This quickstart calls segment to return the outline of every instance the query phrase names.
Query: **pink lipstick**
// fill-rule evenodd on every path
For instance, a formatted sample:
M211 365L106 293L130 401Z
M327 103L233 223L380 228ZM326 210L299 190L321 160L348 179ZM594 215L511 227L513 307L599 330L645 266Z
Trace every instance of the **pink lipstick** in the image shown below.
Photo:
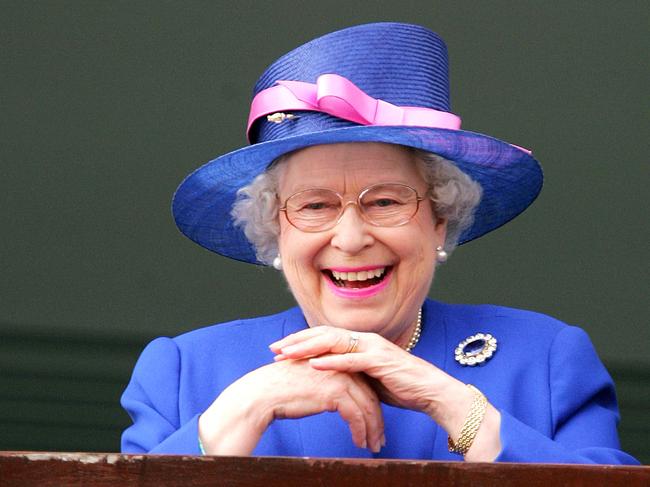
M392 278L392 267L386 267L386 270L379 281L374 283L368 282L368 286L353 286L337 285L331 272L342 273L352 272L357 273L365 271L370 271L378 269L384 269L384 266L367 266L365 267L343 268L331 268L324 272L324 277L329 288L333 294L339 297L350 299L359 299L371 297L381 292L389 283ZM359 285L360 281L351 281Z

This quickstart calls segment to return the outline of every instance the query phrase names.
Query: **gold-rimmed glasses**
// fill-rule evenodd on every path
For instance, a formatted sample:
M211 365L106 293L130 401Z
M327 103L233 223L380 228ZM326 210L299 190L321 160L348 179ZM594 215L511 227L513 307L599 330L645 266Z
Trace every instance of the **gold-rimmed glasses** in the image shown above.
M380 183L364 188L355 199L346 201L342 195L333 190L322 188L310 188L295 193L287 198L280 210L284 212L289 223L300 230L306 232L319 232L331 229L338 224L347 206L353 204L357 206L363 219L372 225L382 227L396 227L408 223L418 211L420 201L426 198L420 196L413 187L401 183Z

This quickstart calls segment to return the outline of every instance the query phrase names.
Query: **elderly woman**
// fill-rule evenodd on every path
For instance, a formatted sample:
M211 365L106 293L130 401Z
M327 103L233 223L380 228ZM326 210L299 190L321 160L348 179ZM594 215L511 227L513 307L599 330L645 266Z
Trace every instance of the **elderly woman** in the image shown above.
M450 305L426 299L437 267L455 247L500 226L524 210L538 194L543 178L538 164L528 151L480 134L460 130L460 119L449 111L446 46L436 34L416 25L384 23L353 27L318 38L281 57L266 70L256 85L249 120L250 146L215 159L188 176L174 196L173 211L180 230L198 244L228 257L281 269L299 306L277 315L227 323L152 342L142 354L122 401L134 422L123 434L123 451L190 454L416 458L441 460L630 463L635 460L619 450L616 428L618 415L613 385L584 332L543 315L495 306Z

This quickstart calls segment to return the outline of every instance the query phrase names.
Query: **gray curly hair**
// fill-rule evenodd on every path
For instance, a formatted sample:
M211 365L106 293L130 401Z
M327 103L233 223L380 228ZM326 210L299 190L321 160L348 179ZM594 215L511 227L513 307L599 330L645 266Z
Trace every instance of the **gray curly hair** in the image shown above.
M430 188L429 195L435 217L447 219L447 231L444 249L450 254L455 247L462 232L472 224L474 219L474 211L481 200L482 187L451 162L436 154L416 149L408 148L415 156L416 167ZM236 226L240 227L255 249L257 260L269 266L278 254L278 241L280 226L278 221L279 203L277 196L278 170L286 159L286 154L273 162L266 171L255 178L252 183L238 190L237 197L231 212Z

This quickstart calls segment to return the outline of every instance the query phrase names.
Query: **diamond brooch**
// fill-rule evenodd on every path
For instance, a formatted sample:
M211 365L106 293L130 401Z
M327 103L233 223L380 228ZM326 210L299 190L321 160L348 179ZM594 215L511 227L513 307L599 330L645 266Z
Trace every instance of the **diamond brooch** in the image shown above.
M283 122L286 120L290 120L298 118L297 116L290 113L275 112L277 113L270 114L266 117L268 121L274 123L278 124Z
M462 365L469 366L481 365L491 358L497 349L497 339L490 334L482 333L477 333L460 342L455 350L455 360Z

